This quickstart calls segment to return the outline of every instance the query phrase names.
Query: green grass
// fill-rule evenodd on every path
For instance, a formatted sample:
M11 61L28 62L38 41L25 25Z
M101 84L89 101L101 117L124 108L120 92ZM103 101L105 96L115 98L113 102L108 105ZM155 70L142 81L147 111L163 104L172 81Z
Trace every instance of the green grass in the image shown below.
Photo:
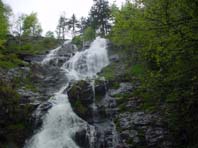
M20 65L26 65L27 63L18 58L16 54L4 54L0 53L0 68L8 69L16 67Z
M115 68L116 65L114 64L110 64L109 66L105 67L102 71L101 76L104 76L106 80L115 80L116 77L115 74L116 73Z
M31 54L40 54L44 53L49 50L52 49L56 48L60 43L61 41L58 40L53 38L35 37L11 37L13 38L9 38L6 44L4 50L3 48L3 52L10 53L14 53L18 54L22 53Z
M47 38L39 37L35 38L31 37L10 37L7 41L3 47L0 47L0 68L7 69L15 68L16 67L21 65L25 65L28 64L18 57L18 55L23 54L35 55L45 53L45 52L55 48L59 45L61 41L57 40L53 38Z
M143 76L145 72L145 67L143 65L137 64L136 65L132 65L132 66L128 68L127 73L128 74L136 77L139 78Z

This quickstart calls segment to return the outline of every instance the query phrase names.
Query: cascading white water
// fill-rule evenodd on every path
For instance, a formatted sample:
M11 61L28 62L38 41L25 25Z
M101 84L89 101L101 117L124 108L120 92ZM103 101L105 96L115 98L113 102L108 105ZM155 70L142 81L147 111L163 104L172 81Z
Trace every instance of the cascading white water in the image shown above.
M109 62L106 47L106 40L98 37L94 40L90 47L86 50L79 52L76 53L70 60L63 64L63 65L61 68L66 71L67 75L67 76L70 80L74 79L75 80L80 80L88 78L92 78L96 76L97 73L101 71L101 69L109 64Z
M41 63L44 64L46 64L50 61L56 58L57 54L57 53L61 48L61 46L60 46L55 49L50 51L48 55L47 53L47 55L43 60ZM63 45L66 44L70 43L72 41L69 40L67 41L65 41Z
M25 148L77 148L79 147L72 138L75 134L78 131L82 128L85 128L89 126L92 130L90 132L90 142L93 142L94 128L90 126L83 120L74 113L68 99L68 95L63 93L66 88L71 80L80 80L88 78L92 79L92 78L96 77L97 73L101 71L101 69L109 64L106 47L106 40L98 37L91 45L90 48L80 52L77 52L70 60L65 62L61 68L65 73L69 81L49 100L52 104L52 106L44 117L43 120L43 125L41 129L26 143ZM42 64L44 65L51 60L56 57L55 55L60 48L57 48L49 53L47 57L43 60Z

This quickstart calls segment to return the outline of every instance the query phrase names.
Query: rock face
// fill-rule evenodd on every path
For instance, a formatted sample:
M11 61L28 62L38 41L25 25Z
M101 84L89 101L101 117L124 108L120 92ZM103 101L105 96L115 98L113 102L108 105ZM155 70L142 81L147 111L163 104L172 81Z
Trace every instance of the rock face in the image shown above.
M33 112L39 104L34 102L40 99L39 94L35 92L34 92L29 88L27 88L31 86L28 80L30 72L30 69L27 67L19 67L17 68L11 69L9 70L5 70L1 69L0 76L0 109L1 107L0 114L0 147L11 147L15 148L22 147L26 138L32 134L32 117L31 117ZM30 127L28 128L25 127Z
M157 148L172 148L171 139L171 137L167 127L164 120L158 112L145 112L143 108L142 109L143 102L144 101L139 98L135 97L126 97L125 96L124 101L119 101L117 102L118 110L115 120L117 127L118 130L120 134L121 142L123 145L123 147L130 148L137 148L141 147L150 148L156 147ZM117 91L121 89L119 87ZM122 84L120 87L122 88Z
M171 148L172 146L170 142L170 135L168 130L165 125L165 123L159 113L156 112L154 113L145 112L141 107L144 101L139 98L135 97L129 97L124 100L116 98L129 93L131 93L135 88L137 86L127 82L121 82L119 87L116 89L112 89L108 87L112 84L104 85L108 82L101 81L97 82L94 88L94 93L92 87L89 82L81 81L73 85L68 92L70 101L72 105L75 112L82 118L90 123L96 127L96 135L97 143L100 147L111 148L137 148L141 147L150 148L156 147L157 148ZM86 144L82 144L82 142L79 137L83 137L83 131L77 135L77 142L88 147ZM74 103L79 102L78 106ZM85 112L82 108L86 108ZM86 139L83 140L85 143Z
M101 148L103 147L108 148L115 148L119 145L119 140L115 126L113 121L113 117L114 117L116 112L115 105L115 100L111 98L112 97L106 95L107 87L106 81L96 80L95 85L91 85L94 83L87 81L82 81L75 83L71 87L68 91L68 96L74 111L82 118L88 122L95 127L95 138L94 142L91 147L90 144L83 144L84 145L86 145L85 148L89 148L87 147L94 148L92 147ZM78 135L76 135L77 143L80 145L82 145L82 140L78 141L83 134L83 130L82 133L78 133Z
M94 100L93 99L94 96L91 85L86 81L82 81L75 83L70 87L68 91L68 95L70 102L73 107L73 109L79 116L87 121L91 122L92 118L92 105Z

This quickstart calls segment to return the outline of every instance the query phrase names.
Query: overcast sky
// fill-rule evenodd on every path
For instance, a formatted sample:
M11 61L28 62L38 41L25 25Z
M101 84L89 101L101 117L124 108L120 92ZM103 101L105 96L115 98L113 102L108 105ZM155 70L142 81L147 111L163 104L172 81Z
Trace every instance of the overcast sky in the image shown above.
M22 13L29 14L32 12L37 12L37 14L39 21L41 24L44 31L45 32L49 30L54 31L55 31L59 17L64 11L66 13L66 17L72 17L70 16L74 13L79 18L82 16L87 16L90 9L93 4L93 0L3 0L3 2L9 5L12 9L15 16L19 16ZM111 3L114 1L120 6L125 0L109 0L110 4Z

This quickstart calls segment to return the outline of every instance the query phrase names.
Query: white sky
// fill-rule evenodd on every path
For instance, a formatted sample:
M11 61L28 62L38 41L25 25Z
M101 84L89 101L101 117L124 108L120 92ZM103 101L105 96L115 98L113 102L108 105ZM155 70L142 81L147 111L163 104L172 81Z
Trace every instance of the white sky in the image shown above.
M77 18L79 18L82 16L88 16L88 13L90 9L93 4L93 0L3 0L3 2L7 4L12 8L13 12L16 16L18 16L23 13L28 14L32 12L37 12L38 19L41 24L44 31L45 32L49 30L54 31L55 31L60 15L64 12L68 18L72 16L73 13L76 14ZM126 0L109 0L110 4L114 1L120 6Z

